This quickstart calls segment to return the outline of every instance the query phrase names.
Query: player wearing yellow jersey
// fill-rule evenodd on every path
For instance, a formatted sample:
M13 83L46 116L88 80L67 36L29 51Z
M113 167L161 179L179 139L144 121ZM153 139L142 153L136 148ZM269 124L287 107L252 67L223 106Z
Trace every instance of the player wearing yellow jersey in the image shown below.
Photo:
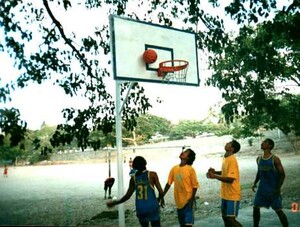
M222 171L215 171L215 169L211 168L208 170L207 177L212 179L216 179L221 181L221 204L222 216L225 226L226 227L232 226L237 227L243 226L235 219L238 215L239 205L240 205L241 193L240 183L239 168L237 160L234 154L240 150L240 144L236 140L232 140L225 145L225 153L222 164Z
M174 181L174 197L177 208L178 221L179 221L181 227L186 226L193 226L194 222L194 214L193 210L194 210L195 195L199 185L196 173L192 165L195 159L196 153L191 149L187 149L181 153L179 157L181 161L179 165L174 166L171 170L168 177L168 181L165 187L164 192L164 196L171 186Z

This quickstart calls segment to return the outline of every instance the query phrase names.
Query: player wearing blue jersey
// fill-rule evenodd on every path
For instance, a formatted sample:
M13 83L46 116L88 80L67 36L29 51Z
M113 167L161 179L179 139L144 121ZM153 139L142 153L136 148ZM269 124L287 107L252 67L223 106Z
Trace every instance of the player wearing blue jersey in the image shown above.
M136 211L140 224L144 227L148 227L150 222L153 227L160 227L159 202L160 202L162 206L164 205L163 192L157 173L152 171L148 171L146 168L147 162L142 156L138 156L134 158L132 167L138 171L130 178L129 187L126 194L120 199L115 201L111 200L107 202L107 207L112 207L116 205L124 202L128 200L135 191L136 194ZM156 187L159 193L158 201L156 198L154 185Z
M284 169L279 158L271 153L271 151L274 147L274 141L270 139L267 139L262 142L261 147L264 153L257 158L258 171L253 185L252 189L256 194L254 200L253 217L254 223L254 227L258 227L260 219L260 208L263 207L269 208L270 206L275 211L279 218L283 227L288 227L288 221L286 216L282 209L282 200L280 191L282 185L284 181L285 175ZM258 188L257 185L258 181L259 183ZM255 190L257 187L257 191Z

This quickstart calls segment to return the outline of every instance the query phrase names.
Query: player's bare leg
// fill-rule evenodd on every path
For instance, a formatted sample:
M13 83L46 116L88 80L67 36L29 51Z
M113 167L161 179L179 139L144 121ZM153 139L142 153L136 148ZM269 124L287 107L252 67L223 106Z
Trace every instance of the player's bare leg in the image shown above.
M285 214L282 210L277 210L276 213L278 216L283 227L288 227L288 222L287 218Z
M253 217L254 225L252 226L257 227L259 226L260 216L260 209L261 208L255 207L253 209Z

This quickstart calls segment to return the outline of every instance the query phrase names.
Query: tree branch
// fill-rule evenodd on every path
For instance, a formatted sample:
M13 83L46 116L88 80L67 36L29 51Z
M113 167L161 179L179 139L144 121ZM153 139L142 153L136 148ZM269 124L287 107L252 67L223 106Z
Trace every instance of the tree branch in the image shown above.
M93 75L91 66L88 63L83 54L81 54L79 50L73 45L71 40L66 36L62 25L61 24L55 17L52 12L50 8L47 0L43 0L43 3L51 19L58 29L62 37L65 41L67 45L71 47L71 49L75 52L79 59L87 68L87 74L92 77L95 78L97 78Z
M293 10L298 8L299 6L300 8L300 1L298 0L294 0L292 4L287 8L286 12L288 13Z
M300 86L299 77L298 78L292 77L290 79L295 82L298 86Z

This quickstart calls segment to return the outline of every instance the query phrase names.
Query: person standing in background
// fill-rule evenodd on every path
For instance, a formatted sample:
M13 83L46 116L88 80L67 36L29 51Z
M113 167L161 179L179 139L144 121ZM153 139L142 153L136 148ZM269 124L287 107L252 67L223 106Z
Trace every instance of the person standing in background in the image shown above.
M130 156L129 163L129 167L131 171L132 168L133 162L131 157Z
M6 164L4 167L3 177L8 177L8 168Z

